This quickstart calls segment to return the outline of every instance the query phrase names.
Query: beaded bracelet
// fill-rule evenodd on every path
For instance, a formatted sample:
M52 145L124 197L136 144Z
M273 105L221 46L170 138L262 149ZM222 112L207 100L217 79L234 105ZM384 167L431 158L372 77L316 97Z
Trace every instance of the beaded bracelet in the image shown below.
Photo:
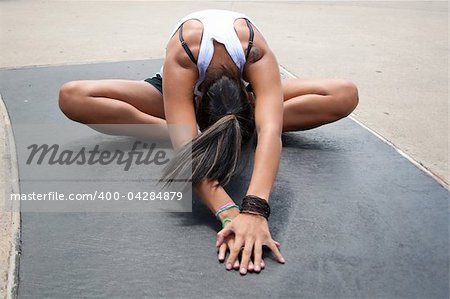
M240 211L241 213L245 213L263 216L267 219L269 218L270 214L270 207L267 201L257 196L251 195L246 195L242 201Z
M218 210L215 214L216 218L219 219L219 214L223 212L232 208L238 208L239 210L239 206L234 203L228 203L224 205L220 208Z

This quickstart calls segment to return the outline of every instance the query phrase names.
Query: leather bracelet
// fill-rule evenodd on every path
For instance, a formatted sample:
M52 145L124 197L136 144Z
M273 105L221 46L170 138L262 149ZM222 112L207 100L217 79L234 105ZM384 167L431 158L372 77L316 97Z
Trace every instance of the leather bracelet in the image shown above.
M270 215L270 207L267 201L257 196L252 195L248 195L243 198L240 208L240 212L243 213L258 215L262 216L268 220L268 219Z

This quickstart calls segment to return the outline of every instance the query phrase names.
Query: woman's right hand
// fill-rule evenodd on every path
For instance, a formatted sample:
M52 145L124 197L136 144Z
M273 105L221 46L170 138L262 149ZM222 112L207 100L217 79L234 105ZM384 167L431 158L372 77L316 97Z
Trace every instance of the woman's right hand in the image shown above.
M218 259L221 263L224 262L226 254L231 252L231 248L233 248L235 240L235 236L236 235L232 234L227 237L226 238L223 244L219 247L218 252ZM260 272L265 266L264 261L265 260L261 259L261 268L259 269L254 267L252 260L249 261L248 268L249 271ZM237 258L233 266L233 269L238 270L239 270L240 264L239 258L238 260ZM227 222L224 227L225 229L229 224L230 226L230 222ZM278 245L279 247L279 242Z
M233 248L235 241L235 235L236 234L232 233L226 237L223 243L218 249L218 259L220 262L224 262L226 254L230 254L232 248ZM255 267L253 261L252 262L253 257L249 260L248 267L248 271L253 272L259 272L266 267L263 259L261 259L260 267ZM221 219L228 218L232 220L240 214L239 210L235 209L230 209L229 211L225 211L221 217ZM233 264L232 268L239 271L240 265L240 258L237 258ZM223 229L229 228L232 222L226 222ZM277 247L280 248L280 242L274 241Z
M269 230L267 219L259 215L254 215L246 213L241 213L233 219L229 226L224 227L217 235L217 239L216 246L220 248L229 236L234 235L235 237L234 244L231 248L231 252L226 263L226 267L228 270L232 269L235 264L236 260L240 259L240 272L243 276L249 271L259 271L262 267L261 263L262 257L262 246L266 246L270 248L279 263L285 263L285 261L279 250L279 243L272 239Z

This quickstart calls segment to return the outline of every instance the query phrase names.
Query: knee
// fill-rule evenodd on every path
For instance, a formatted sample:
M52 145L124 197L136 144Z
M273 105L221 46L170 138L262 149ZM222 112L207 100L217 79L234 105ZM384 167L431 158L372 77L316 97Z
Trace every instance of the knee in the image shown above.
M71 81L62 85L59 92L59 102L58 100L60 110L70 119L77 121L80 121L81 103L83 100L84 93L83 92L83 88L81 83L77 81Z
M336 100L339 102L337 111L336 112L337 116L341 117L345 117L354 111L357 106L359 102L358 90L356 85L352 81L339 81L339 90L336 95Z

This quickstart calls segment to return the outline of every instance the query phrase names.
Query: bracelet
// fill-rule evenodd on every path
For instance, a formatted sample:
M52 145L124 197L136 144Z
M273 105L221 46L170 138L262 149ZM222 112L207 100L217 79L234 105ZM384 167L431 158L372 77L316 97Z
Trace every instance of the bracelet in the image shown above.
M231 222L233 221L229 218L228 217L224 218L221 222L222 222L222 230L224 227L226 222Z
M221 209L233 204L235 203L233 202L229 202L223 205L219 208L216 210L218 211L222 210Z
M241 213L245 213L263 216L264 218L268 219L270 215L270 207L267 201L257 196L251 195L246 195L242 201L242 202L240 210Z
M223 212L232 208L238 208L239 210L239 206L234 203L228 203L226 204L220 208L218 210L215 214L216 218L218 219L219 214Z

